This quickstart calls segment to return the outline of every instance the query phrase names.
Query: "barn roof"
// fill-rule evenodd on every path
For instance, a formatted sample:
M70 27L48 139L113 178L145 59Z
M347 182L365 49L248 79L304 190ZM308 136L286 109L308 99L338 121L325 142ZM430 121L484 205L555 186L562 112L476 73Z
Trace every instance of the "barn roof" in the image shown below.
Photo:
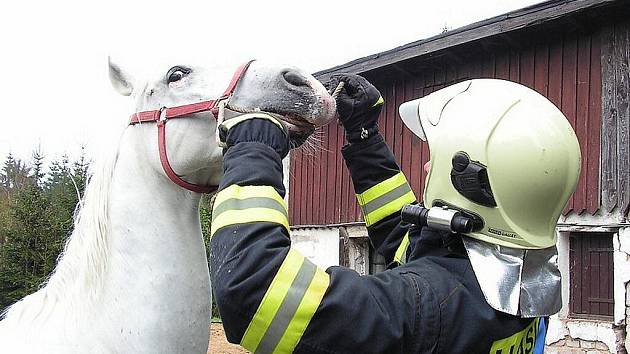
M321 80L326 80L332 73L345 72L360 74L386 67L399 62L423 56L450 48L500 35L506 35L510 32L557 22L561 19L570 18L588 10L590 17L596 16L605 10L609 11L613 8L622 8L627 10L630 5L630 1L624 0L552 0L503 14L428 38L420 40L389 50L364 57L330 68L314 73ZM599 16L602 21L604 16Z

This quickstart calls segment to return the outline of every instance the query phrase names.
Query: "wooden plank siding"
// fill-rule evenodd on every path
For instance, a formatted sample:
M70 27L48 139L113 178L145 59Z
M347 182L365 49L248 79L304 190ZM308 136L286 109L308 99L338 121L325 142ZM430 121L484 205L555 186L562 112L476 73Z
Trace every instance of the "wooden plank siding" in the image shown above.
M514 46L507 41L487 43L481 48L455 51L452 55L437 55L426 58L422 57L390 70L367 73L366 77L377 86L383 95L386 103L379 121L380 130L397 158L415 193L420 198L424 184L423 164L429 159L428 145L415 137L402 123L397 112L398 105L408 100L421 97L456 82L474 78L500 78L519 82L532 88L546 96L564 112L577 134L582 153L582 170L576 191L565 209L565 214L570 212L595 214L600 208L600 140L602 109L601 65L602 31L596 29L582 32L568 31L527 37ZM314 153L307 150L298 150L291 153L291 193L289 199L290 222L294 225L311 225L334 224L362 221L350 178L339 151L344 144L343 129L335 123L322 130L321 146L316 153L318 162L304 163ZM311 178L314 172L320 173L320 178Z
M608 214L615 210L622 215L628 215L630 207L630 131L630 107L629 103L630 85L630 20L607 26L602 33L603 40L602 53L602 99L603 103L602 152L601 158L602 164L602 184L603 208Z

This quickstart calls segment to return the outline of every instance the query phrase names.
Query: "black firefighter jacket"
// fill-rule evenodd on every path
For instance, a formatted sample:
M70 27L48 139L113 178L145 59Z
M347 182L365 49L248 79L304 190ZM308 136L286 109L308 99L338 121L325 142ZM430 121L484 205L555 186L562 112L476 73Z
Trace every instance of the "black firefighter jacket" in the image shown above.
M224 158L224 175L213 209L211 235L211 279L216 300L228 340L256 353L493 353L500 354L539 353L543 350L547 318L520 318L496 311L486 303L461 243L445 247L443 234L427 228L420 230L401 223L400 210L405 204L415 203L416 199L383 139L378 134L363 142L346 146L342 152L350 171L372 244L392 266L389 270L371 276L361 276L351 269L341 267L319 268L291 247L281 160L271 148L259 143L241 143L229 149Z

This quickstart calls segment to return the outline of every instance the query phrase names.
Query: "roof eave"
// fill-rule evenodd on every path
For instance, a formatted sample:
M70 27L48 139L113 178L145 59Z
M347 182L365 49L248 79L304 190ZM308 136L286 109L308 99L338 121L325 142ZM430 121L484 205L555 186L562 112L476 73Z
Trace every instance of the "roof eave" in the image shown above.
M332 74L341 72L359 74L387 66L405 60L421 56L497 35L518 30L552 21L584 10L611 4L620 0L554 0L534 5L478 22L432 37L414 42L389 50L357 59L341 65L319 71L313 74L321 80L325 80Z

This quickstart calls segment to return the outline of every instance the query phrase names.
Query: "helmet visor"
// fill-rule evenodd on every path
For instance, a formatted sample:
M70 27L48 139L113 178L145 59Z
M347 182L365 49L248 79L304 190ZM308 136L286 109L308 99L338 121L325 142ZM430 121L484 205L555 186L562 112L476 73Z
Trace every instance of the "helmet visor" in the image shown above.
M405 125L418 137L426 142L427 140L427 134L431 134L432 130L437 129L444 111L446 107L455 97L468 90L473 82L469 80L441 89L421 98L403 103L399 108L399 114Z
M399 109L399 113L401 118L406 126L419 138L424 141L427 141L420 117L420 113L419 111L421 98L415 100L406 102L400 105Z

